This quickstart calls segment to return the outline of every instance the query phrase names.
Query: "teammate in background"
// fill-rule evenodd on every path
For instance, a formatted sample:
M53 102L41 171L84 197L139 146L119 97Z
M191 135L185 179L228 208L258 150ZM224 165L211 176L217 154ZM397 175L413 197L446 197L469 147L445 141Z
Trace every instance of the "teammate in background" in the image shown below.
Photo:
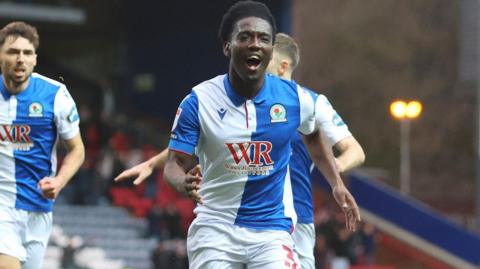
M291 152L290 142L298 130L305 134L315 134L315 95L293 83L265 73L271 59L276 30L273 16L263 3L242 0L233 5L223 17L219 31L219 36L223 44L223 52L229 59L228 73L206 81L194 87L191 93L183 100L178 109L172 130L167 161L164 170L165 179L177 190L188 193L198 204L195 210L197 216L189 228L187 243L190 268L260 268L265 269L298 268L297 260L293 251L293 242L290 233L296 220L291 189L289 164ZM341 179L336 169L331 146L314 144L322 172L339 193L347 188L340 188ZM349 227L353 228L359 217L352 200L342 200ZM195 163L194 152L198 157L204 178L186 173ZM339 198L348 199L348 193L344 193Z
M37 62L36 50L39 44L39 38L36 28L22 22L12 22L0 30L0 64L2 72L2 81L0 88L0 269L40 269L52 226L52 212L53 201L84 161L84 149L79 130L79 118L74 101L63 84L32 72ZM68 152L57 174L56 172L57 163L56 154L56 145L59 137L65 144Z
M314 251L315 241L315 228L313 222L313 217L314 213L312 201L311 176L312 161L299 133L292 139L292 157L290 163L290 172L294 201L294 206L298 218L298 222L292 235L300 261L302 269L315 269ZM363 163L365 155L361 146L349 131L347 126L330 104L325 96L321 95L317 98L316 122L325 138L332 145L339 151L339 155L335 160L339 172L344 172ZM292 74L299 62L299 48L295 41L288 35L281 33L277 33L275 43L273 57L266 71L288 80L292 80ZM347 195L351 196L342 183L337 186L332 186L333 195L341 207L342 199L337 197L338 193L338 188L342 188L341 193L348 193ZM315 142L314 138L310 138L307 144L310 150L310 154L315 161L315 150L310 148ZM327 181L332 185L332 181ZM351 200L355 203L352 196Z

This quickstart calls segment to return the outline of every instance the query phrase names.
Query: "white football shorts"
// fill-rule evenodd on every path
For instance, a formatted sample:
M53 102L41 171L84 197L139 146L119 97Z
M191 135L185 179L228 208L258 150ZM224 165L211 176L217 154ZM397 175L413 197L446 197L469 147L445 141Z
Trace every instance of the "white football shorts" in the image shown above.
M233 224L223 223L217 220L200 220L196 219L191 225L189 229L187 241L187 246L190 269L276 269L280 268L291 269L300 269L297 257L294 250L294 244L290 234L286 231L270 230L257 230L238 226Z
M315 269L314 247L315 245L315 228L313 223L303 224L305 223L297 223L294 232L292 233L292 237L295 244L295 249L298 255L302 269Z
M14 208L0 206L0 253L17 258L22 264L22 269L41 269L45 251L52 228L52 213L36 212L32 212Z

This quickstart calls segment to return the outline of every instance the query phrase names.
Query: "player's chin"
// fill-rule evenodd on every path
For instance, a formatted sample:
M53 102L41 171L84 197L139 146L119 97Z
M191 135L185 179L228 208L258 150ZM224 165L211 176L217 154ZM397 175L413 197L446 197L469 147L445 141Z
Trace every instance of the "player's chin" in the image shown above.
M265 73L266 72L259 70L254 71L256 72L249 72L246 77L247 80L252 81L257 81L262 78Z
M19 85L25 83L28 77L24 76L19 77L15 76L14 78L13 76L13 81L17 84Z

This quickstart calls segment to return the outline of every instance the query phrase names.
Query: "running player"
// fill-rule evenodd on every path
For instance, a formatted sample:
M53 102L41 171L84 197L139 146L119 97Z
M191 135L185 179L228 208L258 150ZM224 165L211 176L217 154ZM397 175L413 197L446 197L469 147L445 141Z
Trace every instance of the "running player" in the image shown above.
M313 222L313 211L311 181L311 177L312 159L309 157L318 155L312 149L310 156L299 133L292 140L292 157L290 163L290 173L294 198L294 205L298 218L298 222L292 235L300 261L302 269L315 269L315 263L313 250L315 243L315 230ZM339 151L340 155L335 159L339 172L344 172L363 163L365 156L362 148L355 138L351 134L347 126L330 104L325 96L320 95L317 99L316 121L322 133L327 139L330 145L332 145ZM275 43L273 57L266 71L275 74L284 79L291 80L292 74L299 62L299 48L295 41L289 36L282 33L277 33ZM347 195L353 206L358 210L356 203L342 182L333 182L329 180L334 196L338 202L344 199L338 199L339 190ZM308 145L316 142L310 139Z
M32 72L37 62L36 50L39 44L39 38L36 28L22 22L12 22L0 30L0 64L2 72L2 81L0 88L0 269L40 269L52 226L52 212L53 201L84 161L84 148L79 131L79 119L74 101L63 84ZM68 152L57 174L56 146L59 137L65 143Z
M189 228L187 243L190 268L256 268L260 269L299 268L293 249L293 241L290 234L296 219L291 191L289 162L291 153L290 141L298 130L306 134L312 133L314 128L315 95L293 83L265 73L271 58L276 29L274 19L267 7L262 3L250 1L240 1L233 5L223 17L219 31L219 36L223 44L223 52L230 59L228 73L206 81L194 87L191 93L180 104L172 130L168 157L164 170L165 179L179 191L186 192L199 203L195 211L198 215ZM317 145L316 152L321 152L322 172L329 181L342 182L336 169L331 148ZM204 177L186 174L195 162L194 152L198 157ZM350 207L348 221L351 226L356 222L354 208Z

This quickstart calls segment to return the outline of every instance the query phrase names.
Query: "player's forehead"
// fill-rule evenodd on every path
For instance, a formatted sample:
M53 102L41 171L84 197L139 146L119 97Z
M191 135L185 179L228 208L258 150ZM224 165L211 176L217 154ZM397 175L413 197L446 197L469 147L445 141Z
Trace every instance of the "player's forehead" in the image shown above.
M16 35L10 35L5 38L5 41L2 47L4 49L11 49L24 50L28 50L35 51L34 45L31 41L24 37Z
M264 19L257 17L255 17L251 16L253 17L248 17L240 19L235 23L233 28L232 35L233 36L234 36L239 33L246 32L259 33L263 34L267 34L271 36L273 31L272 27L268 21Z

